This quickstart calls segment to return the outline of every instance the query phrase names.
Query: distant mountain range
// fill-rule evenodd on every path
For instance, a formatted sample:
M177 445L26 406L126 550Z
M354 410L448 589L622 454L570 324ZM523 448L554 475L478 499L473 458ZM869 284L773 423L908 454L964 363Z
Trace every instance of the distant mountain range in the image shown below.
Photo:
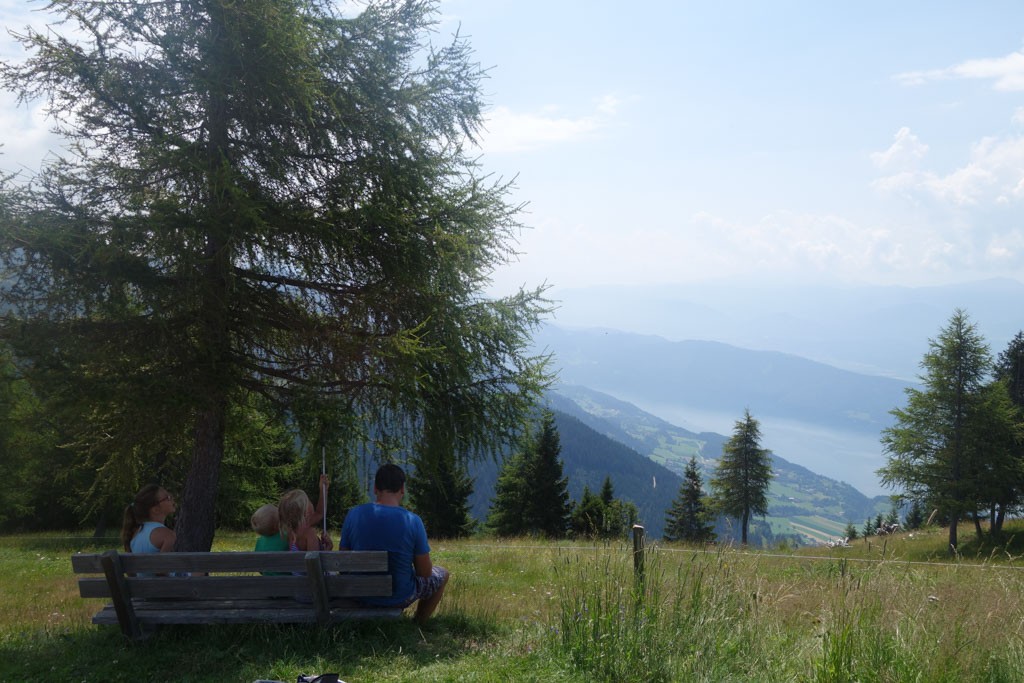
M562 384L585 387L629 402L661 419L695 433L710 432L728 435L746 408L762 424L763 445L790 461L826 476L852 484L870 496L882 493L875 471L884 463L878 436L891 422L890 410L904 404L908 382L885 377L860 374L780 352L747 350L716 342L672 341L657 337L606 330L567 330L549 324L534 337L537 348L552 353Z
M699 340L716 341L748 349L783 352L861 373L895 377L914 382L919 374L919 363L929 344L957 307L966 310L996 354L1024 327L1020 303L1024 298L1024 283L1011 279L994 279L931 287L867 286L802 286L767 283L748 285L727 282L649 286L606 286L552 291L558 305L554 320L563 328L605 328L663 337L668 340Z

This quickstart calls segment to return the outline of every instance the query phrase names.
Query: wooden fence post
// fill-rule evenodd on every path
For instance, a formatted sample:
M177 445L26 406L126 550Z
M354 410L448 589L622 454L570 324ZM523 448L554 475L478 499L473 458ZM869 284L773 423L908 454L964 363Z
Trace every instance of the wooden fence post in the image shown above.
M633 525L632 529L633 533L633 549L634 569L637 588L642 591L644 584L644 546L645 530L643 526L639 525Z

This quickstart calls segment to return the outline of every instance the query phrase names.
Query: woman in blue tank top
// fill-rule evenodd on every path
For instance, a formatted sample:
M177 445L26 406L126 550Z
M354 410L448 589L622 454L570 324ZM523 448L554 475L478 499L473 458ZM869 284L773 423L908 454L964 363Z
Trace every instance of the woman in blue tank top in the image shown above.
M126 551L136 553L170 552L174 549L176 534L164 524L166 518L176 510L174 499L165 489L151 483L140 490L132 504L126 507L121 534L121 539Z

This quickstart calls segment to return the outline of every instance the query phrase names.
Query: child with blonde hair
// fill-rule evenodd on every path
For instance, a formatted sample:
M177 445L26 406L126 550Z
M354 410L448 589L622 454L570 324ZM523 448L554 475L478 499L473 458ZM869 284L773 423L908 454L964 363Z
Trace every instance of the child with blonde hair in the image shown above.
M315 511L305 491L295 489L284 493L278 505L278 510L280 534L287 539L288 550L296 551L323 550L333 549L333 543L326 533L319 537L316 530L311 523L315 518Z
M288 551L287 538L280 533L278 509L276 505L266 504L256 510L253 514L250 521L253 529L259 535L254 550L259 551Z
M259 536L256 542L255 551L289 551L288 533L281 527L279 506L271 504L265 504L256 510L251 517L250 522L253 529ZM309 517L308 526L312 528L322 523L325 517L325 501L329 480L326 474L320 476L320 496L316 509L309 508Z

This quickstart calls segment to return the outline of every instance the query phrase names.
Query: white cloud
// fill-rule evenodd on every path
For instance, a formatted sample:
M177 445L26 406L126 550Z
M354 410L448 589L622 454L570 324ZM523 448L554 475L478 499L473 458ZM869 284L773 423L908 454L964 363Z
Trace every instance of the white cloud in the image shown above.
M1024 233L1020 228L992 226L960 217L949 217L943 222L930 217L916 221L893 221L883 224L862 224L837 215L780 212L765 216L754 224L735 223L710 214L699 214L693 218L695 240L690 242L687 253L700 254L700 263L705 276L741 277L745 275L777 277L786 272L791 277L819 280L826 279L908 281L983 273L1019 273L1024 264Z
M900 168L912 165L923 159L929 150L929 146L921 142L917 136L910 131L909 127L904 126L899 129L895 135L893 144L883 152L871 153L871 159L876 166L883 169L890 168Z
M1024 267L1024 231L1016 225L1015 212L1008 211L1007 225L991 224L958 210L932 214L911 212L911 217L855 220L838 214L778 211L750 221L734 219L725 214L702 211L673 222L633 224L628 230L547 216L534 216L534 229L524 233L522 261L498 272L499 292L521 284L546 282L560 288L619 283L650 284L724 279L808 282L833 281L863 281L924 284L968 277L1018 276Z
M620 105L620 100L613 95L605 95L594 103L592 112L582 116L574 117L562 115L558 107L550 106L538 112L517 112L506 106L498 106L487 113L480 145L486 152L495 153L528 151L586 138L609 125Z
M879 261L895 260L887 230L860 225L839 215L802 213L784 211L770 214L751 224L735 223L706 212L697 213L692 220L698 240L694 250L702 262L711 260L711 270L720 269L721 273L795 273L801 276L856 277L867 269L876 270Z
M994 89L1004 91L1024 91L1024 52L1016 51L1005 56L996 58L972 59L946 68L900 73L893 78L905 85L921 85L930 81L952 79L969 79L992 80Z
M1006 205L1024 197L1024 136L1002 138L986 137L972 147L969 160L962 166L946 174L929 171L904 170L878 179L872 184L875 189L888 194L899 194L918 199L926 196L943 203L959 207L974 206ZM883 169L886 164L879 164Z
M1019 267L1020 263L1024 260L1024 230L1014 229L992 237L985 250L985 255L989 261L995 264L1004 264L1011 267L1015 266Z

